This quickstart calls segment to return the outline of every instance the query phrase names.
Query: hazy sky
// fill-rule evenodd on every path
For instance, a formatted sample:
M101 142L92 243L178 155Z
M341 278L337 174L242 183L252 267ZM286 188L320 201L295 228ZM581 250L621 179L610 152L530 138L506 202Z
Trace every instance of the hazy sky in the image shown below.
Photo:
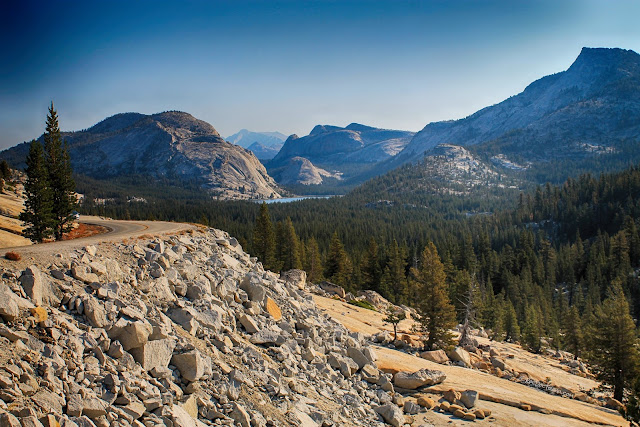
M166 110L183 110L212 124L225 137L243 128L307 135L315 124L346 125L353 122L388 128L418 130L431 121L460 118L522 91L532 80L566 69L584 47L620 47L640 52L640 0L517 1L446 0L438 1L187 1L36 1L16 0L4 5L0 25L2 35L0 77L0 149L37 137L43 132L47 106L54 99L63 130L82 130L115 113L132 111L150 114Z

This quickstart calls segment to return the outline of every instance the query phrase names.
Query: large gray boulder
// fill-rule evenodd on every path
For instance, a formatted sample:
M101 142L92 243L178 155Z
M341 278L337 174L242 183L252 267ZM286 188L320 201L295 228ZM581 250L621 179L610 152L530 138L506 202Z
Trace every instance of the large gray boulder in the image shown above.
M258 280L254 274L247 274L240 283L240 289L244 290L247 294L250 301L262 303L267 295L266 290L258 281Z
M6 321L12 322L19 317L20 313L20 308L17 302L16 298L19 298L11 290L9 287L4 284L0 284L0 316Z
M326 292L332 294L334 294L341 298L345 298L346 294L345 289L337 285L330 282L324 281L320 283L319 284L320 288Z
M182 377L191 382L197 381L205 375L208 363L210 366L210 360L206 357L202 355L199 351L195 349L185 353L173 355L171 360L171 364L177 367Z
M130 350L131 354L137 362L141 365L144 370L149 371L155 368L167 368L171 360L173 351L176 345L175 340L169 338L152 341L148 341L141 346Z
M305 289L307 276L306 271L297 269L293 269L280 273L280 279L296 287L301 290Z
M137 321L133 322L128 322L121 327L117 324L109 332L110 338L119 340L124 350L129 351L129 350L141 347L146 343L153 330L152 326L148 322L142 321Z
M395 427L402 427L405 423L405 417L401 409L396 405L391 403L375 408L376 412L381 415L385 422Z
M451 351L450 351L448 355L451 360L457 362L462 363L464 366L469 367L471 366L471 360L469 352L460 347L456 347Z
M102 328L106 326L108 322L106 311L102 303L92 296L89 296L83 300L84 308L83 313L91 325L96 328Z
M48 281L37 266L33 265L23 271L19 280L28 298L37 306L44 305L50 305L55 306L59 304L61 300L61 292Z
M405 389L412 390L425 386L429 386L441 383L447 378L444 372L436 370L421 369L414 372L401 371L395 374L393 380L393 384L397 387Z

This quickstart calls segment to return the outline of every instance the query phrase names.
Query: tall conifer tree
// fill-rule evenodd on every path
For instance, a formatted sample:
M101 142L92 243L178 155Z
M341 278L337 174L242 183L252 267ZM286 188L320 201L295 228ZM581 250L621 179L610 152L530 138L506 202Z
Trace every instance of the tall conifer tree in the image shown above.
M276 244L274 228L268 210L267 204L263 202L260 208L260 212L256 221L253 233L253 245L254 254L262 263L265 269L271 270L275 269L275 254Z
M31 143L28 155L26 159L27 169L26 167L27 180L25 184L25 188L26 198L24 211L20 215L20 219L26 223L27 225L23 232L24 236L35 242L41 242L50 236L53 223L52 220L52 196L50 191L44 151L41 143L33 139Z
M61 240L64 233L70 231L74 217L72 213L76 206L75 185L72 175L72 169L67 142L63 143L59 127L57 113L52 102L49 108L44 136L44 147L46 160L48 165L49 177L49 184L51 189L52 205L51 211L52 217L53 234L56 240Z
M350 288L350 284L351 264L343 245L336 232L333 233L325 265L325 277L330 281L343 287Z
M425 248L422 254L420 267L411 269L412 279L421 290L422 299L418 306L418 310L422 331L428 335L426 346L428 350L446 347L453 343L453 337L449 329L456 325L456 315L454 306L450 302L446 288L446 276L443 265L434 244L430 242Z
M590 346L589 361L594 364L596 376L601 380L613 386L615 399L622 401L625 386L629 387L634 376L637 372L639 359L637 338L635 325L629 311L629 305L619 282L613 283L609 296L602 305L596 309L595 322L590 328Z

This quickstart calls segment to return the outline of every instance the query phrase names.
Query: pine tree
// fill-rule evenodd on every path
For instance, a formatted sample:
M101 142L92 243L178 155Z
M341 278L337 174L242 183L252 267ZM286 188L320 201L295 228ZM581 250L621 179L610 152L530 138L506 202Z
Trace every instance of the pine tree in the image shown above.
M282 271L285 271L293 269L301 269L302 266L300 258L299 239L295 231L291 218L287 217L287 218L282 228L282 235L280 243L281 247L280 253L281 257L280 262Z
M539 353L542 348L542 339L544 332L543 320L540 308L532 304L528 306L525 311L525 323L522 332L522 341L528 350L534 353Z
M442 348L449 346L453 343L453 337L449 329L456 326L456 315L454 306L450 303L446 288L446 277L443 265L434 244L430 242L423 251L419 268L411 268L411 278L421 290L421 299L417 308L422 332L427 334L426 348L431 351L437 347Z
M393 342L397 341L397 328L400 321L406 319L406 315L404 311L396 311L390 308L386 311L387 316L383 320L384 323L388 323L392 325L394 329L394 335Z
M504 324L505 328L505 341L515 342L519 340L520 336L520 328L518 324L517 316L513 305L509 299L506 300L505 315L505 320Z
M319 247L316 240L312 236L307 243L305 263L304 268L307 273L307 280L312 283L317 283L323 279L322 270L322 261L320 252Z
M253 232L253 249L254 253L262 263L265 269L270 270L275 269L275 254L276 242L274 229L270 217L267 204L263 202L260 208L260 210Z
M580 357L584 342L582 331L582 324L577 307L574 304L567 312L564 317L563 327L565 339L564 340L566 349L574 354L574 359Z
M74 219L72 213L76 206L75 183L72 177L72 170L68 147L66 143L63 144L58 122L57 114L52 102L49 108L44 136L44 147L46 159L48 165L49 183L51 189L52 203L52 209L53 233L56 240L61 240L64 234L70 230Z
M336 231L332 236L326 261L324 274L327 279L333 283L346 288L351 288L350 283L351 266L350 261L342 243L339 238Z
M590 341L591 347L588 356L589 361L593 364L596 375L600 380L613 386L615 399L622 401L624 388L630 386L638 367L639 356L637 347L638 343L635 324L629 313L629 305L619 282L613 282L609 296L596 310L594 323L590 329Z
M363 278L363 288L380 292L380 281L382 274L382 270L379 257L379 248L374 238L372 237L369 242L369 244L362 263L361 270Z
M389 250L388 258L381 281L381 288L389 291L390 295L387 296L396 304L405 304L409 303L408 292L408 285L405 272L406 264L406 253L399 246L396 240L394 239Z
M25 188L26 198L24 211L20 215L20 219L28 225L23 231L23 235L33 241L37 242L41 242L51 235L52 221L52 195L49 187L48 176L45 157L43 148L40 142L33 140L31 143L28 155L26 159L27 169L26 167L27 180L25 184Z

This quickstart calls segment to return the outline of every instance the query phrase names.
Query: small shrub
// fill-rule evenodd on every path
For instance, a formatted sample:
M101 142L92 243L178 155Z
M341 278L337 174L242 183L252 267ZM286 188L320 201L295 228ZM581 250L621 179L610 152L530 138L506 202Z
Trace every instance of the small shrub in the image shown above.
M16 261L17 261L21 260L21 256L19 253L13 252L9 252L5 253L5 258L9 260Z
M349 304L355 305L356 306L374 311L377 311L375 307L370 303L368 301L362 300L354 300L356 299L349 301Z

